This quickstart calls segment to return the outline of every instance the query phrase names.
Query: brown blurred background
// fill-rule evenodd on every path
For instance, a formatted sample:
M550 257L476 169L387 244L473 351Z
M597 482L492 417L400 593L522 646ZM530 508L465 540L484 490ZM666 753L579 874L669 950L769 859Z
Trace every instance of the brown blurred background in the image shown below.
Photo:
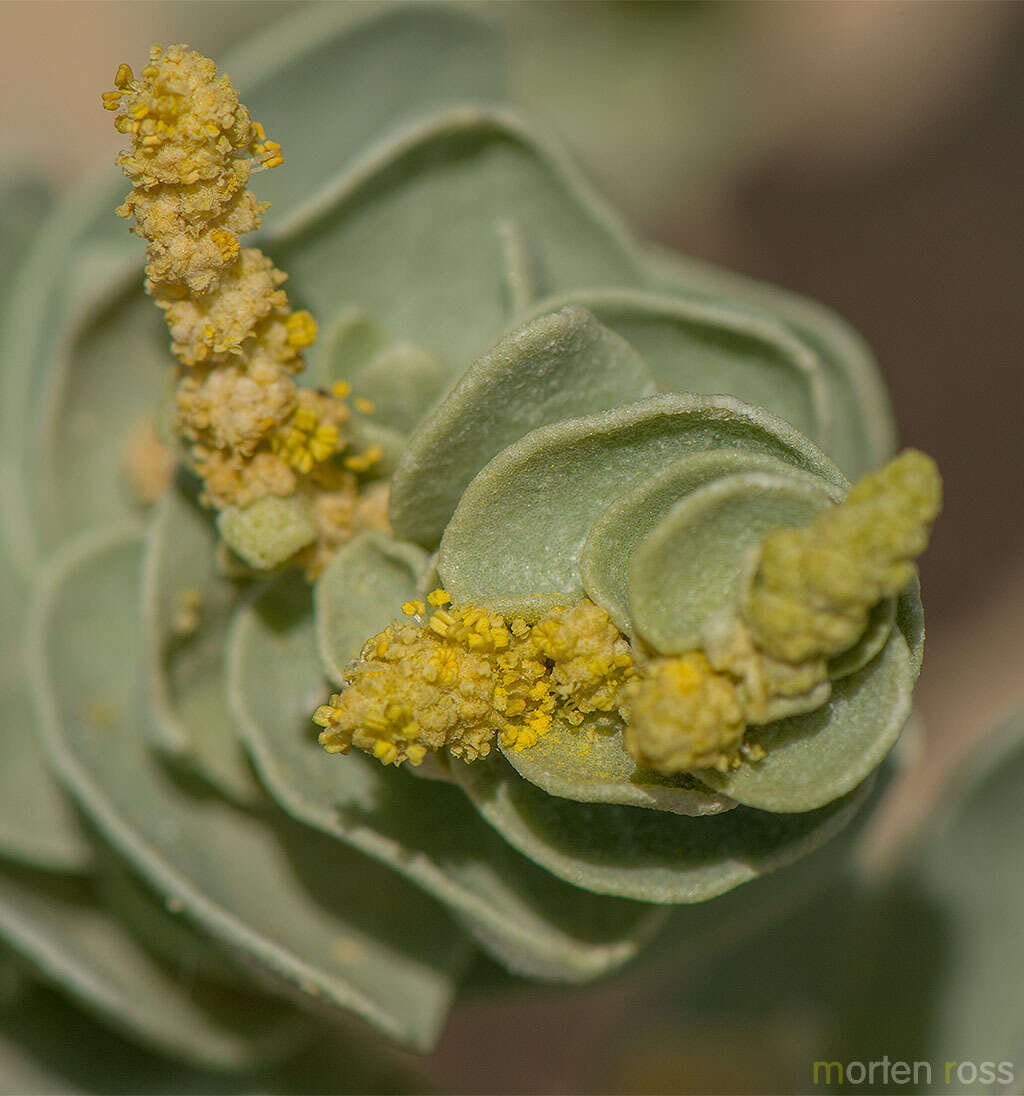
M1024 701L1024 475L1024 308L1024 4L991 2L651 3L477 3L510 30L513 96L561 132L601 185L645 233L683 251L803 292L833 306L868 338L892 387L903 439L934 454L946 478L946 506L922 569L928 623L928 652L918 697L927 733L924 754L876 828L874 855L883 859L923 815L985 730ZM187 40L210 54L295 6L284 3L54 3L0 3L5 60L0 102L0 133L6 166L31 165L64 186L115 147L99 98L119 60L140 58L151 41ZM526 1014L513 1005L457 1012L436 1063L441 1085L461 1091L576 1091L587 1082L567 1058L601 1037L602 989L576 1023L560 999L540 998ZM487 1035L516 1029L498 1087Z

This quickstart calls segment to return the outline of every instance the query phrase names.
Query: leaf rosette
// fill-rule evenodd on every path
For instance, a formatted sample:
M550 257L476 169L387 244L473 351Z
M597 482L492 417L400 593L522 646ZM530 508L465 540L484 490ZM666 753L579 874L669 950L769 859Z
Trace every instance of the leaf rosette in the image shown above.
M551 142L500 102L500 50L490 28L462 14L429 7L390 12L351 28L323 8L246 47L228 67L254 115L287 138L288 166L260 180L260 196L274 203L259 243L289 275L289 295L319 318L323 334L298 381L309 389L351 388L369 409L352 427L383 455L375 475L390 488L390 531L363 531L339 548L312 586L294 569L225 568L222 538L246 559L246 544L294 532L289 515L206 510L187 468L147 511L124 483L124 453L140 423L167 404L167 334L142 290L137 248L111 213L119 190L109 174L51 209L8 290L3 346L3 552L5 732L0 840L0 934L21 961L118 1027L165 1050L232 1067L293 1044L300 1009L357 1016L391 1038L421 1050L432 1046L474 946L519 975L581 982L626 964L664 923L667 906L702 904L821 848L855 814L908 715L923 633L917 583L878 604L859 642L829 663L825 703L783 706L748 733L764 757L724 771L666 774L635 762L616 715L579 726L558 720L530 749L500 748L484 760L388 768L361 754L332 760L319 748L310 715L332 684L342 686L366 639L440 584L455 601L535 621L549 606L590 598L645 659L689 651L707 618L739 596L758 545L773 527L806 525L893 451L892 412L870 354L840 319L797 297L640 247ZM680 932L696 941L709 922L686 909Z

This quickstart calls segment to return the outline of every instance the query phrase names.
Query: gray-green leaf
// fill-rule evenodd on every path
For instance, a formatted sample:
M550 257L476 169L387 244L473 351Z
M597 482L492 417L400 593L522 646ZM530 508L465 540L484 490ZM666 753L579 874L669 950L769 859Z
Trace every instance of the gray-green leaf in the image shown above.
M453 773L482 814L510 844L562 879L595 892L660 903L689 903L706 901L801 857L835 836L851 818L869 789L867 782L854 792L812 813L779 815L741 807L713 816L689 817L605 803L578 803L552 796L519 777L501 756L484 761L453 766Z
M459 932L439 907L392 872L270 810L254 816L175 780L147 751L138 729L149 704L141 675L133 672L140 644L136 594L142 546L133 533L115 529L74 544L52 565L37 605L33 632L34 680L47 742L62 779L106 838L165 899L179 906L184 916L267 977L324 1005L352 1011L400 1042L424 1050L436 1039L467 952ZM103 721L89 715L102 704Z
M344 757L328 757L318 745L309 714L326 695L316 655L308 596L295 576L282 576L276 585L238 613L230 645L232 700L238 723L268 790L290 815L362 851L409 878L448 905L479 942L515 972L551 980L580 981L608 972L635 956L660 919L659 911L637 904L599 897L559 881L513 849L481 819L459 790L434 781L421 781L356 752Z
M701 632L710 615L736 604L742 594L741 583L749 557L756 552L768 531L779 526L805 526L825 507L840 500L843 493L832 484L793 469L790 473L748 472L728 476L706 484L681 498L640 542L629 565L629 608L632 627L659 654L680 654L701 647Z
M772 456L840 485L846 481L822 453L787 424L768 413L727 397L663 395L612 411L539 428L497 455L468 486L443 538L437 567L455 603L473 602L495 609L531 612L558 602L579 600L584 592L579 573L579 560L592 522L620 495L689 454L727 446Z
M776 812L796 812L812 810L851 790L879 765L892 748L910 715L913 679L909 654L902 636L894 632L878 656L861 670L834 683L829 702L816 710L747 730L747 741L761 745L767 753L761 761L743 763L736 769L723 774L711 769L700 772L701 782L750 806Z
M573 306L543 315L505 338L472 365L409 441L391 484L390 515L396 535L431 547L438 542L468 483L496 454L538 427L632 403L654 392L653 380L636 352L618 335L604 327L585 309Z

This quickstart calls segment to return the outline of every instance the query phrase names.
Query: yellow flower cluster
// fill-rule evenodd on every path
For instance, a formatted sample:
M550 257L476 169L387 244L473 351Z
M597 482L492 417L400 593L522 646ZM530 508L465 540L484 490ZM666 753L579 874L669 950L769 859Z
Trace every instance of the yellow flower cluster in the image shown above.
M579 726L587 713L615 710L619 689L635 675L630 648L603 610L587 600L567 609L553 609L532 626L520 616L510 620L476 607L447 608L448 594L437 589L428 598L432 611L420 600L402 606L408 620L394 623L367 642L343 690L315 712L314 721L324 729L319 740L328 752L346 753L353 744L386 764L421 763L428 751L447 747L452 755L469 762L488 755L496 735L504 747L527 748L550 730L555 717Z
M842 503L824 510L809 527L775 529L766 536L750 590L737 606L707 621L701 635L702 650L648 663L642 676L624 691L625 745L638 763L669 774L711 766L723 771L738 764L742 755L755 760L759 748L743 745L745 726L779 719L796 700L795 710L809 710L825 702L830 694L827 659L853 646L863 634L871 607L903 589L913 576L914 560L924 549L941 503L941 480L931 458L910 449L854 486Z
M917 450L907 450L879 470L857 482L841 505L824 510L809 527L773 530L763 542L759 567L742 611L759 646L773 656L791 662L831 657L851 647L863 633L871 608L882 599L900 592L914 576L914 562L927 545L930 529L941 508L941 479L933 460Z
M181 363L176 401L178 430L190 445L191 464L204 481L204 501L218 508L246 505L266 495L286 496L300 490L347 490L351 479L326 466L350 444L344 430L351 412L342 399L298 388L293 378L303 367L301 352L316 340L316 323L307 311L293 312L282 284L287 278L259 249L240 247L239 236L258 228L266 207L246 188L251 173L282 164L281 149L243 107L227 76L217 74L215 63L182 45L151 48L149 62L138 79L124 63L115 73L115 89L103 94L103 106L118 113L115 125L131 142L117 160L134 187L117 214L134 220L133 231L147 241L147 290L164 312L175 354ZM365 454L349 457L369 469Z

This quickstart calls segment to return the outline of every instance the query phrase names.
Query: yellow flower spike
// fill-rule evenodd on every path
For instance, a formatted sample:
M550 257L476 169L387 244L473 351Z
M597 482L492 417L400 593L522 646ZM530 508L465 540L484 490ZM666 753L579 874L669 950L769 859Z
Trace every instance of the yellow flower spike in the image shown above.
M368 415L374 413L375 409L375 404L370 400L363 397L358 397L353 401L355 407L360 413Z
M655 659L622 694L626 747L639 764L670 773L711 766L722 769L764 756L763 748L743 744L745 725L766 722L794 699L808 711L828 700L828 659L852 647L864 632L870 610L882 599L897 594L912 579L914 561L926 545L930 528L941 507L941 480L931 458L910 449L857 483L844 501L821 512L808 527L774 529L765 537L751 586L737 605L709 618L701 632L701 649L673 659Z
M406 602L401 609L410 620L395 624L367 641L339 699L316 710L315 721L325 729L319 741L331 752L342 752L353 744L388 764L419 763L427 751L447 747L452 755L468 762L487 756L496 735L507 748L528 749L550 731L557 716L578 727L597 698L614 697L622 683L633 675L631 656L613 670L614 657L628 652L628 645L602 609L588 601L548 616L541 631L568 633L579 626L580 633L565 639L566 656L545 657L537 643L537 631L523 621L517 636L502 617L472 605L444 608L451 600L443 589L436 589L427 598L433 612L419 598ZM598 683L576 664L581 652L607 648L610 654L601 660L604 677ZM601 710L610 710L615 705L602 702Z
M810 659L831 657L853 646L863 633L871 607L884 598L898 594L914 576L914 561L926 547L931 526L941 508L941 480L933 460L917 450L907 450L876 472L866 476L853 487L844 502L821 512L809 527L772 530L762 544L760 563L742 611L758 646L776 658L795 663Z
M283 163L282 149L248 113L227 76L219 74L213 61L182 45L154 46L139 78L126 63L117 67L114 90L102 94L103 107L115 113L114 126L129 139L117 161L134 188L117 211L147 244L146 289L165 314L173 350L180 363L177 429L190 448L190 464L203 480L202 501L218 509L248 505L268 495L285 496L299 491L310 497L318 526L318 541L299 558L310 576L320 572L336 548L361 527L380 527L383 510L368 489L365 506L353 476L331 458L349 448L350 438L340 429L350 416L344 386L336 386L333 396L297 387L293 377L305 368L301 353L315 342L318 326L308 310L292 311L282 284L286 276L258 249L241 247L239 238L259 227L266 208L246 186L251 174ZM360 472L367 472L381 457L372 450L354 457Z

